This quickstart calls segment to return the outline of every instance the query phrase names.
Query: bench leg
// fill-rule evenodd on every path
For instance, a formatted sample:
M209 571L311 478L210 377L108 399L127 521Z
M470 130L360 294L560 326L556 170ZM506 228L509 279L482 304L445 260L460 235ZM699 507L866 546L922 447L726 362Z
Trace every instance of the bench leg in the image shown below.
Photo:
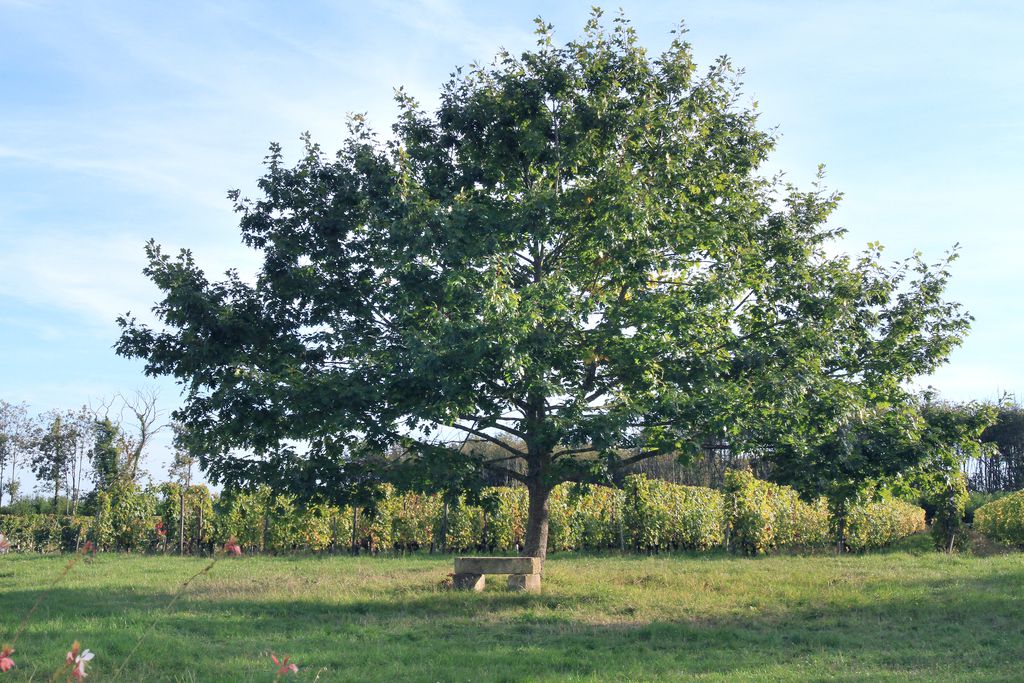
M510 574L508 578L508 586L510 590L517 591L523 591L533 593L539 593L541 590L541 574Z
M455 588L461 590L466 590L483 591L485 586L485 575L479 574L458 573L453 576L453 583Z

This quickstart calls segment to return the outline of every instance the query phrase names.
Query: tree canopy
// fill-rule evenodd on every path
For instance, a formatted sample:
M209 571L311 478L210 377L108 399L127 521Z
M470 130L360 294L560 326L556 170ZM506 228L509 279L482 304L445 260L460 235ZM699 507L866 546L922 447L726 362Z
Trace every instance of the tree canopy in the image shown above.
M578 39L556 46L551 26L539 21L537 48L519 55L501 51L491 63L457 70L442 88L436 111L426 111L404 90L396 93L399 115L390 136L378 136L361 116L352 117L349 136L333 156L305 136L305 155L290 167L279 145L272 145L256 200L232 192L243 241L263 253L263 266L252 284L232 271L221 281L209 281L188 250L172 257L151 241L145 272L163 292L156 329L124 316L118 353L145 359L147 374L176 376L184 388L184 404L174 417L188 425L203 467L214 482L279 481L305 491L339 491L367 472L411 471L435 486L465 486L484 469L502 472L531 490L526 554L545 554L548 492L558 481L602 478L627 464L662 453L693 451L711 434L741 447L771 448L780 441L800 454L865 411L900 410L907 397L904 382L942 363L970 321L957 304L944 300L948 259L929 267L918 257L883 266L878 244L856 259L835 252L842 230L827 223L840 197L818 185L804 192L760 172L776 139L758 126L756 108L744 103L737 74L725 57L699 71L680 29L662 55L650 56L625 18L606 22L597 11ZM361 455L390 451L401 454L388 460Z

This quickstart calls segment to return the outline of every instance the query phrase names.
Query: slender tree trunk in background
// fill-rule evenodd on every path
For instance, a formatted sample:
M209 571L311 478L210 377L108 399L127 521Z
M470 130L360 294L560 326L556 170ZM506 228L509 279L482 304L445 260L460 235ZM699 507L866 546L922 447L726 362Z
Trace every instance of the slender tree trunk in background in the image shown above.
M544 560L546 556L549 528L550 489L538 479L531 480L527 485L528 493L528 515L525 542L522 555L528 557L538 557Z
M69 469L68 478L65 487L67 498L65 506L66 514L68 515L72 514L76 493L76 485L78 473L77 464L77 448L73 448L71 454L69 461Z
M447 499L444 499L440 529L439 549L441 553L447 552L447 535L448 527L449 507Z
M77 477L74 489L74 500L72 514L77 515L77 507L79 502L81 489L81 481L84 469L85 457L86 450L84 442L79 448L77 467Z
M837 521L837 541L836 550L837 554L843 554L845 551L845 534L846 526L847 506L845 501L838 505L835 512L835 516Z
M350 549L352 554L357 554L357 535L358 513L358 506L353 505L352 527L351 540L351 545Z
M77 472L76 465L76 453L74 448L69 462L69 467L68 478L65 484L65 492L66 496L65 507L65 514L68 515L71 513L71 506L74 495L74 491Z
M269 532L269 512L265 505L263 520L262 538L260 552L267 552Z
M185 496L184 487L182 487L180 496L179 517L179 555L183 557L184 551L185 516Z
M624 505L620 507L618 514L618 525L619 539L620 551L624 553L626 549L624 529Z

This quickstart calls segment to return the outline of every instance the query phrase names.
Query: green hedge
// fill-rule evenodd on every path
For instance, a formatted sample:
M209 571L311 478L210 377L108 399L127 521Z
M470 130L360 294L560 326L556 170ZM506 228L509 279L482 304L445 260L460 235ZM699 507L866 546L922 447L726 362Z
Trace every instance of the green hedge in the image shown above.
M826 546L831 541L830 521L827 503L823 497L811 504L801 500L796 491L791 488L756 479L749 471L728 470L725 475L726 506L729 522L729 545L739 551L752 555L761 554L780 549L809 550Z
M626 547L647 551L684 549L702 550L721 545L724 535L724 498L721 493L705 488L682 486L632 475L621 489L600 486L560 485L552 489L549 506L549 551L593 550ZM527 513L527 496L525 488L488 488L482 493L483 504L479 506L467 505L463 499L449 505L446 518L442 503L436 504L440 512L434 536L440 546L441 531L446 525L445 546L448 550L465 551L477 549L512 552L518 550L524 542Z
M974 512L973 528L992 540L1009 545L1024 547L1024 491L1018 491L982 506Z
M458 552L485 551L516 553L524 543L528 498L524 487L484 489L477 504L469 504L464 496L446 501L439 495L401 494L386 486L382 497L371 510L300 505L295 498L263 489L253 492L233 492L215 499L203 485L187 490L183 544L188 552L208 552L234 537L246 552L286 553L296 551L345 550L353 544L371 552L432 548ZM641 476L628 476L621 489L563 484L553 488L550 500L549 551L628 549L646 552L678 550L700 551L725 545L743 553L759 554L780 550L810 550L827 546L833 537L826 501L804 502L790 488L755 479L748 471L729 471L724 491L678 485ZM143 551L177 551L181 529L181 488L171 483L147 491L130 486L98 495L97 516L72 518L46 515L0 517L0 528L16 550L50 552L74 550L87 538L104 550ZM846 527L847 543L851 550L875 549L923 528L923 509L892 500L850 505Z
M845 536L847 548L853 551L864 551L883 547L912 534L925 530L925 511L919 507L898 499L883 499L858 501L848 507L846 519Z
M781 549L810 550L827 546L834 541L836 524L831 518L826 500L822 497L811 503L803 501L792 488L755 479L749 471L728 471L725 477L731 546L748 554L759 554ZM897 499L885 498L878 500L866 495L862 500L854 501L847 506L845 529L845 546L853 552L880 548L925 529L925 512L922 508Z
M146 522L147 526L133 526L120 530L124 533L115 533L116 528L101 517L36 514L32 515L0 515L0 531L6 538L14 551L43 553L74 552L87 541L93 541L98 549L106 551L113 550L136 552L157 550L162 547L156 530L159 517L150 517Z
M999 492L969 492L964 511L964 521L968 524L973 524L975 511L988 504L1001 499L1014 493L1001 491Z
M216 519L213 507L213 497L205 485L193 485L183 492L181 486L176 483L164 483L157 487L160 497L156 510L161 519L161 525L157 532L162 545L174 549L181 547L190 552L196 552L202 549L212 535ZM184 503L184 520L182 516L182 503Z
M528 507L527 490L522 487L499 487L490 489L484 494L486 512L484 518L484 544L486 548L516 551L522 547L525 541L526 522ZM561 522L559 505L554 505L555 511L554 525L549 522L549 534L553 525L558 532L558 527Z
M623 514L631 545L640 550L682 549L691 550L704 550L723 544L727 522L725 515L725 497L721 492L706 488L677 485L640 476L629 476L624 485L626 505Z
M158 491L151 489L140 489L137 485L129 483L115 485L110 491L97 493L97 512L91 532L91 538L98 547L104 550L112 549L125 551L144 550L160 542L156 521L158 498Z
M347 547L351 536L351 514L346 515L344 511L322 505L304 507L297 504L293 496L272 494L267 488L254 492L236 492L221 498L214 507L214 514L209 534L202 542L210 546L220 546L230 538L235 538L245 551L281 553L299 550L319 552L338 545Z
M37 514L31 515L0 515L0 531L10 544L12 551L49 553L73 550L86 540L92 525L92 517Z
M729 472L726 492L678 485L639 476L628 477L621 489L563 484L554 488L550 501L549 551L595 550L624 547L647 552L674 550L704 550L722 545L728 534L732 548L754 555L779 550L811 550L828 546L832 541L830 517L825 499L806 504L791 488L757 480L748 472ZM278 552L350 547L352 540L352 520L356 517L355 545L372 552L434 548L455 552L484 551L515 552L524 544L527 501L525 488L493 488L483 491L480 505L470 505L463 496L445 503L440 495L400 494L386 486L383 497L370 512L322 507L304 511L285 496L273 496L267 491L235 495L219 504L218 543L234 535L247 550ZM853 550L875 549L923 528L923 509L898 501L882 501L852 505L847 524L848 546Z

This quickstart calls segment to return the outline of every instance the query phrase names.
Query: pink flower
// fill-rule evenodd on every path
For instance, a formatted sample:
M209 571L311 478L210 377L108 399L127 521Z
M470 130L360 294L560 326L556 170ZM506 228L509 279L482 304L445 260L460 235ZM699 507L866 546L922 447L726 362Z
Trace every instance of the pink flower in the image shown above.
M87 649L83 651L79 654L80 644L75 641L70 652L67 653L66 660L66 664L74 666L71 672L71 676L75 679L80 681L87 676L85 669L86 663L93 659L94 655Z
M289 663L289 656L284 656L280 661L275 655L271 654L271 658L274 664L278 666L277 676L279 677L291 673L297 673L298 669L297 665L293 663Z
M8 672L16 664L10 656L15 650L9 646L5 645L0 652L0 672Z
M224 552L233 556L241 556L242 552L241 548L236 538L232 535L224 545Z
M10 549L10 544L2 533L0 533L0 554L7 553Z

